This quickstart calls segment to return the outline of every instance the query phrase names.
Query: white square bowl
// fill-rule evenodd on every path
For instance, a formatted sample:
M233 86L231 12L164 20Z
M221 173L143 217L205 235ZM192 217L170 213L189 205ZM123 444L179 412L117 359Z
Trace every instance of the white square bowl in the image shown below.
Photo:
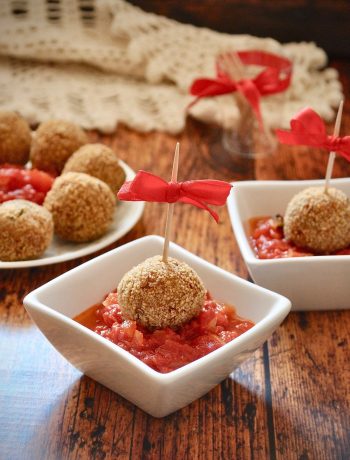
M24 300L25 307L36 324L53 346L72 364L81 371L124 397L155 417L161 417L183 407L204 394L227 376L263 343L275 330L290 310L290 303L288 299L239 278L209 263L172 243L170 247L170 255L186 262L195 269L203 281L207 289L216 299L235 306L239 315L256 323L254 327L221 348L198 360L172 372L164 374L155 371L126 351L71 319L92 305L101 302L107 293L115 289L125 272L148 257L162 253L163 238L156 236L148 236L129 243L96 258L58 277L27 295Z
M268 260L258 259L251 246L248 233L249 229L248 224L250 218L261 216L273 216L277 214L284 215L288 202L298 192L310 186L320 186L324 184L324 180L311 180L307 181L257 181L235 182L228 200L228 207L231 221L237 242L250 274L253 279L257 284L277 292L291 299L293 310L333 310L350 308L350 256L311 256L296 258L285 258ZM332 179L331 185L341 190L350 198L350 179Z

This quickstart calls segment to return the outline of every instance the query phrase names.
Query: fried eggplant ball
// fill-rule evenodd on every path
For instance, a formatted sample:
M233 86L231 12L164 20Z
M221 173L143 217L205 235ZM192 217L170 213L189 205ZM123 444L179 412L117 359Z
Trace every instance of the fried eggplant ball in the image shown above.
M98 179L83 173L75 173L71 172L60 176L55 179L53 186L46 196L44 203L45 208L51 212L53 217L55 228L55 233L64 240L76 242L86 242L91 241L103 235L108 229L113 220L116 199L108 186L103 182Z
M350 200L342 191L330 187L326 193L323 187L312 187L304 190L295 195L288 204L284 219L284 231L286 238L298 246L308 249L317 254L327 254L347 247L350 243Z
M103 181L109 185L113 192L117 193L124 182L126 177L125 173L118 160L114 152L108 147L102 144L95 143L97 144L87 144L78 149L68 160L63 170L63 174L67 172L79 172L88 174L97 178Z
M0 112L0 163L20 164L23 165L28 162L32 138L30 128L28 124L24 119L14 112Z
M88 138L84 131L78 126L70 122L59 120L51 120L41 124L34 134L30 152L30 157L33 167L56 175L60 174L63 169L66 162L71 155L83 145L88 143Z
M202 281L193 269L185 263L170 257L167 263L163 262L161 255L147 259L127 272L119 283L117 291L118 295L118 302L125 317L136 321L140 324L151 329L170 327L175 328L187 322L193 317L199 314L204 303L206 291Z
M24 200L11 200L0 205L0 260L5 261L15 261L38 258L48 247L52 239L53 233L53 220L49 211L36 203Z

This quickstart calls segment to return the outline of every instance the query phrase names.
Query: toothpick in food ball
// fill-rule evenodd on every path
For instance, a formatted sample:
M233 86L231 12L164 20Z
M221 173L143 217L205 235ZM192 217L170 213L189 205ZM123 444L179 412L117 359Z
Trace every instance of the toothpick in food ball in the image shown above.
M118 194L119 200L137 201L166 202L168 205L163 253L147 259L126 273L120 282L117 289L118 301L124 317L134 320L150 329L170 327L175 328L187 322L199 313L204 304L206 291L203 283L197 273L187 264L169 256L169 243L174 206L176 202L182 202L194 205L209 212L218 221L218 216L208 207L206 203L220 206L224 204L232 186L226 182L211 180L177 182L177 178L179 158L179 144L177 143L174 157L172 175L169 183L150 173L139 171L133 181L124 183Z
M291 132L278 130L277 135L282 143L294 145L306 145L314 147L322 147L331 150L329 157L324 187L311 187L301 191L292 198L287 207L284 218L284 233L286 238L298 246L312 251L317 254L328 254L346 248L350 243L350 199L340 190L329 186L336 152L350 161L350 136L339 137L343 101L341 101L338 112L333 136L327 136L326 128L323 121L316 112L309 108L304 109L291 120Z

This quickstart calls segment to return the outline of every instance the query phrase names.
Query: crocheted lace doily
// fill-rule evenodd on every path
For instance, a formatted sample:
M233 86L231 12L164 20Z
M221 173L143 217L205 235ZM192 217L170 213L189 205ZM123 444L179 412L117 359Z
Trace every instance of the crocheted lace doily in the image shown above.
M120 121L139 131L159 130L176 133L183 129L186 117L186 108L192 98L188 93L189 84L198 76L213 76L215 56L220 52L228 50L259 49L280 54L292 59L294 66L292 84L286 93L264 98L262 102L262 115L269 126L288 126L289 120L296 111L309 104L327 120L331 120L343 93L335 69L324 69L327 61L326 54L312 43L291 43L284 46L272 39L265 39L244 35L229 35L180 23L142 10L121 0L98 1L92 0L4 0L0 5L0 110L17 110L33 124L52 118L62 118L73 121L86 128L95 128L110 133ZM189 113L195 118L227 127L235 125L240 117L234 96L230 95L200 101Z

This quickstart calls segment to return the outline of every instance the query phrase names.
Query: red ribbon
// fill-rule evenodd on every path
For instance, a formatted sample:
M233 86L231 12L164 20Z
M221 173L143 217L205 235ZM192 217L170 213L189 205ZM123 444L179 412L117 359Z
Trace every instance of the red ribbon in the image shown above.
M220 66L218 59L216 65L217 76L213 79L203 78L196 79L192 84L190 88L190 93L197 97L189 106L193 106L198 100L204 97L208 97L232 93L239 91L246 99L252 107L259 121L261 129L263 125L260 107L260 96L273 94L285 91L290 84L292 72L292 64L290 60L281 57L274 54L261 51L240 51L236 53L244 65L255 65L267 67L253 79L244 78L238 81L234 81L228 74L224 72Z
M229 183L217 180L197 180L182 182L167 182L161 178L151 173L140 170L132 181L125 182L119 191L117 196L120 200L131 201L165 202L170 203L181 202L191 204L210 213L214 219L218 222L218 215L206 205L208 204L219 206L224 205L232 187Z
M304 145L314 147L325 148L330 151L334 151L350 161L350 136L340 137L329 135L327 135L325 123L319 115L315 111L310 108L305 108L292 118L290 123L292 131L276 130L277 137L281 143L292 145Z

